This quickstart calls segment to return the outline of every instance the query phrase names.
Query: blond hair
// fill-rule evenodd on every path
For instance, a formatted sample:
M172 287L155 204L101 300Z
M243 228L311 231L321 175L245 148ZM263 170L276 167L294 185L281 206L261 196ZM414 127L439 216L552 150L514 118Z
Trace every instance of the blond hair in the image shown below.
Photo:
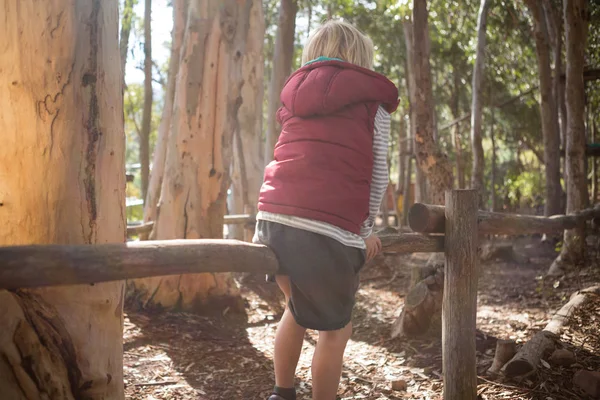
M326 22L311 33L303 50L302 57L302 65L319 57L338 58L356 65L369 69L373 69L374 48L371 39L365 35L352 25L346 22L338 20L331 20Z

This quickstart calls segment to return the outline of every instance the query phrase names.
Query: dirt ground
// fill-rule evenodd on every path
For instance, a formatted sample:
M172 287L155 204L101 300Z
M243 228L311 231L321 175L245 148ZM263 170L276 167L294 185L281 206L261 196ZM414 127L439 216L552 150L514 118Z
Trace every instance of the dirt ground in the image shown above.
M265 283L262 276L245 276L238 279L246 304L246 315L227 314L211 317L182 313L158 313L127 312L124 338L126 395L128 399L207 399L267 399L274 382L272 358L273 339L283 304L274 284ZM600 282L597 251L598 243L590 243L586 264L582 269L559 280L543 279L544 274L556 254L553 248L540 244L539 239L513 239L516 251L530 260L524 263L496 262L483 264L479 286L477 348L478 352L479 391L481 399L587 399L572 383L573 372L580 369L600 370L600 301L593 301L575 314L561 338L564 346L575 353L577 363L571 367L551 367L546 361L535 375L519 381L491 381L484 373L491 364L497 339L513 339L521 344L543 327L556 310L567 301L572 292ZM354 333L348 345L338 399L441 399L442 382L440 341L435 339L410 340L390 338L390 327L399 314L409 282L410 266L426 263L427 255L382 257L363 270L354 317ZM297 371L298 399L311 399L310 363L316 340L315 333L307 333L302 356ZM406 381L406 391L391 390L391 381Z

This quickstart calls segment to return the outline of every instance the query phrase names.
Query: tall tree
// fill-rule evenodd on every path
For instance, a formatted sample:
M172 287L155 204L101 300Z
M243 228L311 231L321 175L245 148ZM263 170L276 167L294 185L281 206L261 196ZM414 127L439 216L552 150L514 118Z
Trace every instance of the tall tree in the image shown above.
M564 15L566 58L567 62L566 69L567 142L566 152L567 176L567 213L572 213L582 209L587 201L586 159L585 152L586 143L585 126L585 91L584 78L585 54L588 30L588 5L586 0L564 0ZM554 275L562 273L570 266L580 263L583 258L584 232L585 225L570 231L565 231L563 245L560 254L550 268L549 274Z
M150 134L152 118L153 88L152 90L152 72L153 64L152 60L151 25L151 14L152 0L145 0L144 25L144 99L142 123L140 134L140 153L142 198L145 199L148 191L149 173L150 143Z
M551 0L543 0L543 7L550 41L553 52L553 96L558 114L560 140L559 145L564 150L566 146L567 117L565 97L565 80L562 78L565 71L563 60L563 21L560 8ZM566 205L566 193L560 185L560 206L559 213L563 213ZM566 157L563 157L560 165L562 168L562 176L566 186L567 179L566 168Z
M481 0L478 17L477 30L477 39L476 58L473 71L472 86L471 134L471 140L473 156L472 173L472 188L479 190L480 208L484 206L484 168L485 162L482 141L482 121L483 117L482 112L482 91L485 63L486 31L488 10L490 6L490 0Z
M409 134L411 138L413 153L417 147L415 141L417 137L416 133L417 119L417 84L415 79L414 36L414 27L413 23L410 19L403 21L403 30L405 39L406 53L406 79L408 92L409 106L409 113L410 129ZM419 202L428 203L427 192L427 178L417 161L415 171L415 200Z
M460 131L460 122L456 122L452 128L452 136L455 153L455 163L458 188L465 188L465 177L464 164ZM453 118L456 120L460 118L460 96L461 80L459 68L455 61L452 69L453 73L453 89L451 101L451 106Z
M268 91L268 102L266 136L264 158L264 165L268 164L272 158L275 145L278 139L280 128L276 120L276 114L281 104L280 99L280 94L287 78L291 72L294 51L294 47L296 16L298 9L297 0L281 0L279 8L278 24L276 34L273 58L273 63Z
M0 26L0 71L0 106L3 114L0 120L3 142L0 152L0 245L122 243L125 239L125 192L122 74L119 57L117 0L39 2L31 0L4 0L2 4L3 16ZM107 283L12 291L0 290L0 396L4 399L123 399L122 326L123 282Z
M124 80L124 76L127 59L127 55L129 46L129 41L133 22L133 18L134 14L133 7L137 4L137 0L124 0L121 20L120 43L120 50L121 70L123 74L123 82Z
M552 48L553 62L553 94L554 100L557 104L558 113L560 125L560 142L564 149L566 145L566 114L565 91L565 82L562 76L564 72L563 53L563 21L561 17L561 10L556 6L552 0L543 0L543 7L546 24L549 35L548 36Z
M173 5L173 26L171 42L171 52L168 69L167 86L161 120L158 129L157 138L154 150L152 166L147 193L144 206L144 222L153 221L156 219L157 207L164 174L167 143L170 131L177 75L180 63L180 56L187 18L188 4L190 0L174 0Z
M230 186L231 146L233 133L239 125L238 112L241 104L242 68L249 32L251 11L258 0L191 0L175 92L171 132L168 141L165 170L158 213L154 227L156 239L185 239L222 238L227 191ZM144 304L159 304L165 307L179 307L187 309L230 307L242 308L238 291L230 274L198 274L184 277L176 276L143 279L133 282Z
M542 131L544 146L545 184L545 200L544 215L549 216L561 213L561 196L562 190L560 180L560 136L558 115L557 100L553 92L555 88L551 66L549 35L547 22L542 4L536 0L525 0L533 19L533 27L538 64L540 91L540 104L542 120Z
M264 71L263 52L265 28L262 5L259 1L255 1L250 12L248 33L245 52L242 63L242 73L243 85L241 89L242 103L238 112L238 125L234 135L233 154L234 158L232 180L234 199L234 207L229 212L253 212L258 199L258 193L262 182L263 164L260 156L262 143L262 116L264 91L263 80ZM243 227L238 225L234 237L238 239L243 239Z
M452 170L448 160L434 141L434 102L432 89L429 40L427 0L414 0L413 5L414 40L413 44L414 56L414 71L416 92L415 113L415 152L418 166L424 171L427 176L429 184L429 200L435 204L443 204L445 191L452 188L453 181Z

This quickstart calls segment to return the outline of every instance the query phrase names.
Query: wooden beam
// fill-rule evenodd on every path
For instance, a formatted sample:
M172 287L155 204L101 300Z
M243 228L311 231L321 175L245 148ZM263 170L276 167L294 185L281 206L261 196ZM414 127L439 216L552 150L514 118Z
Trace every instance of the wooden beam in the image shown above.
M140 234L149 233L151 232L154 224L151 220L150 222L139 224L135 224L127 225L127 236L140 235Z
M443 398L450 400L473 400L477 399L476 326L478 266L477 248L478 244L477 219L478 195L477 190L453 190L446 193L446 201L445 214L447 222L446 227L446 267L444 283L444 294L442 310L442 348L444 377Z
M256 223L256 219L255 215L247 214L240 214L238 215L225 215L224 218L224 225L249 224L254 224Z
M266 247L233 240L166 240L164 241L138 241L118 244L78 245L37 245L0 247L0 289L13 289L46 286L84 284L157 276L212 272L234 272L275 273L279 267L273 252ZM414 234L395 234L385 233L380 236L385 252L407 253L443 251L443 237Z
M490 212L479 210L477 215L478 221L478 230L480 234L515 235L553 233L575 228L578 221L591 219L600 216L600 205L592 209L588 209L571 215L559 215L547 217ZM445 210L443 206L430 205L417 203L410 208L408 218L410 227L414 232L429 233L441 233L445 231Z

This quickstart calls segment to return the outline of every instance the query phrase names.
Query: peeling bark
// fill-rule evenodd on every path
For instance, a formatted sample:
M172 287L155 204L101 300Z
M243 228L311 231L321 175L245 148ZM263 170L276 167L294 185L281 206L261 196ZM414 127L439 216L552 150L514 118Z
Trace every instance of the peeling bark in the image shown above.
M187 17L188 6L189 0L174 0L173 9L173 17L174 21L171 44L171 53L169 63L169 69L167 81L167 90L160 123L158 129L157 139L154 151L152 166L152 170L150 176L148 190L144 206L144 222L156 221L157 207L164 174L167 143L171 126L173 110L173 103L178 69L180 64L181 50Z
M418 165L428 178L429 188L429 201L435 204L443 204L445 191L451 189L453 182L452 171L448 159L441 151L434 140L434 105L431 77L428 22L427 0L414 0L413 10L414 32L413 46L414 56L414 70L416 91L415 116L415 152Z
M120 243L125 241L125 190L122 75L117 34L119 17L116 1L93 0L88 2L8 0L4 3L5 23L0 25L0 45L4 50L0 63L0 105L3 111L0 128L3 133L3 145L0 149L0 218L0 245ZM114 399L123 397L122 356L122 314L123 282L0 292L0 391L2 399ZM28 29L22 30L23 21L27 21Z
M279 136L279 132L280 128L276 120L276 114L281 105L280 98L280 94L287 78L291 73L294 48L295 24L296 16L298 9L297 0L281 0L279 10L278 24L274 47L273 64L268 91L268 104L266 134L266 138L264 156L264 164L266 165L272 160L274 148Z
M222 238L227 191L231 183L230 175L233 135L239 125L239 110L242 103L243 69L250 26L250 15L256 0L239 1L191 0L175 92L171 132L168 139L165 170L158 211L153 234L156 239L185 239ZM132 282L141 305L194 310L221 310L227 306L240 310L243 306L231 274L203 274L142 279Z
M242 103L238 112L239 123L234 134L233 159L234 170L232 175L233 199L234 207L228 211L233 214L252 213L258 201L258 195L263 176L263 167L260 155L262 143L262 111L264 90L263 85L264 68L263 55L263 48L265 28L263 11L261 3L257 1L253 4L250 14L250 24L246 44L246 50L242 64L243 85L241 89ZM243 225L230 225L234 238L243 240L246 230ZM247 240L252 239L246 235Z

